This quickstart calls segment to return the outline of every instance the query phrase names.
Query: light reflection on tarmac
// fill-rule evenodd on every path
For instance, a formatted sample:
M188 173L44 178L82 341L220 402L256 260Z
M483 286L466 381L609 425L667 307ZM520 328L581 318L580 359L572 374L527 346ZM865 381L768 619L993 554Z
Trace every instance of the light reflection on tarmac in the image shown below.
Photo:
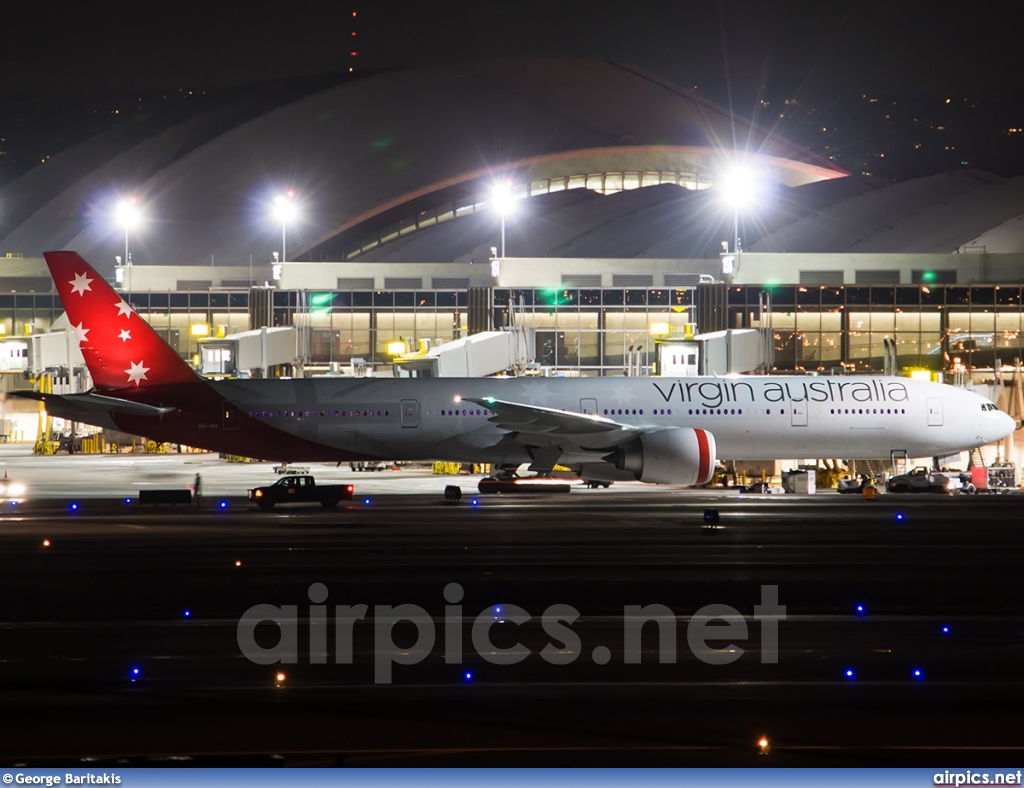
M467 504L479 477L432 476L428 468L365 473L319 465L309 466L319 481L355 483L356 499L329 511L314 505L260 511L243 499L246 489L278 479L271 464L230 464L210 454L37 457L25 446L0 446L2 468L29 486L31 501L0 509L0 706L9 721L0 738L0 761L72 764L79 756L204 755L221 759L283 753L290 765L332 765L341 754L348 765L762 765L753 744L762 733L772 737L772 765L965 765L1024 757L1020 731L1024 543L1017 496L956 497L764 496L628 484L564 494L482 496L479 508ZM272 681L280 665L258 666L240 655L236 625L250 605L293 605L308 611L313 582L329 588L327 604L418 605L429 613L440 640L422 663L395 666L393 685L374 683L375 622L355 631L353 664L311 664L308 613L302 612L300 655L282 688ZM778 664L760 661L761 625L751 619L744 657L731 666L703 665L687 649L687 621L700 606L723 603L750 617L765 585L776 585L788 617L780 626ZM644 635L641 665L624 660L624 607L662 604L677 617L678 660L661 664L653 623ZM522 664L495 666L470 649L472 618L495 604L518 605L536 617L529 623L492 626L495 647L531 650ZM550 638L540 616L556 603L575 606L582 649L572 665L553 666L538 656ZM465 661L453 666L442 641L447 583L463 587ZM199 472L205 497L200 506L145 508L119 500L147 488L187 488ZM415 627L395 630L395 656L414 643ZM462 505L445 506L442 489L453 482L464 488ZM705 528L704 511L718 509L721 528Z
M56 497L70 495L97 497L118 497L138 494L142 489L191 487L197 473L201 475L203 492L210 496L245 496L249 488L271 484L280 477L275 471L276 464L268 462L229 462L212 453L126 454L86 454L45 456L33 455L30 444L0 445L0 473L6 471L9 479L17 479L28 485L31 497ZM363 494L437 492L453 479L475 490L480 475L454 477L433 475L429 466L420 465L406 468L400 471L354 472L347 465L295 463L293 468L308 469L320 483L355 483Z

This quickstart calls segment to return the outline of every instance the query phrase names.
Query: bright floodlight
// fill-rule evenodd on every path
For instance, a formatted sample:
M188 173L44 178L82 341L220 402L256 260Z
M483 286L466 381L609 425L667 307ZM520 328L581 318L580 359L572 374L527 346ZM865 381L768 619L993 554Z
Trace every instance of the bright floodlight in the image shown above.
M279 195L274 198L274 205L273 209L275 217L282 227L282 242L281 263L286 262L287 227L297 219L299 214L297 204L293 201L294 193L292 190L288 190L283 196Z
M126 267L132 264L129 249L129 241L131 232L141 223L141 212L136 202L136 198L132 196L121 200L116 207L116 218L119 225L124 229L124 256L123 263ZM130 290L130 277L126 285Z
M501 219L501 258L505 258L505 221L506 215L512 212L514 207L515 197L508 182L502 181L495 184L491 191L491 201L495 208L499 212Z
M285 196L278 195L274 200L274 214L276 219L283 224L291 223L297 217L298 213L297 204L292 200L293 192L289 191Z
M753 171L741 166L735 166L724 172L716 187L723 200L728 204L738 210L742 209L752 204L755 200L759 186L757 177Z
M514 206L515 198L509 185L507 182L498 182L493 188L491 192L491 200L496 210L503 216L511 212Z
M130 230L137 226L141 218L141 213L136 203L136 199L133 197L118 202L116 210L118 223L126 230Z

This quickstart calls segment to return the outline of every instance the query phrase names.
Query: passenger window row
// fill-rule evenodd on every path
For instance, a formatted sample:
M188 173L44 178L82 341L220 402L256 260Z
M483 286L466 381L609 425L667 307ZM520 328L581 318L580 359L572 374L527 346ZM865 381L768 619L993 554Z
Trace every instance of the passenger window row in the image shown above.
M389 416L389 410L348 410L294 411L283 410L279 411L252 411L248 412L249 417L258 418L299 418L326 417L374 417Z

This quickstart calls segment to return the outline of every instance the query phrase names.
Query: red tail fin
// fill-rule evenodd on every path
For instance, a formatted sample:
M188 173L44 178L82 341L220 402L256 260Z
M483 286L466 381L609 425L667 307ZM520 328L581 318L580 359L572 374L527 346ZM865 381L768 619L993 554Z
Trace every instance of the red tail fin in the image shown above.
M196 381L197 375L185 362L76 252L46 252L45 258L96 388L105 389L144 388L175 383Z

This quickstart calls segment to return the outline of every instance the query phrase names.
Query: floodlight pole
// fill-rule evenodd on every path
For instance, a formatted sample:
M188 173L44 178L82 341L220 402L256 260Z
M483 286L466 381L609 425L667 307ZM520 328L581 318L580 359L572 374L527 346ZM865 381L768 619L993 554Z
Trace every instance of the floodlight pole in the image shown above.
M129 256L129 237L130 229L128 223L125 224L125 254L124 261L126 269L126 288L129 293L131 290L131 286L130 282L131 278L131 262Z

